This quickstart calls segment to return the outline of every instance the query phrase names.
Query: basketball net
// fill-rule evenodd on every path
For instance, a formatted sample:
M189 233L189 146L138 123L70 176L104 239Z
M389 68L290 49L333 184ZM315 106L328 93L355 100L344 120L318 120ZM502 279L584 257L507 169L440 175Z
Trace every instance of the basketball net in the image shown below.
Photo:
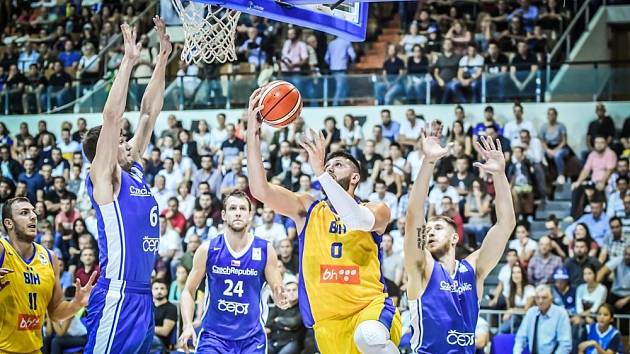
M191 1L185 7L181 0L171 0L183 24L184 34L184 47L180 58L188 64L192 62L197 64L201 62L210 63L218 62L223 63L236 60L235 35L236 26L241 13L237 11L219 6Z

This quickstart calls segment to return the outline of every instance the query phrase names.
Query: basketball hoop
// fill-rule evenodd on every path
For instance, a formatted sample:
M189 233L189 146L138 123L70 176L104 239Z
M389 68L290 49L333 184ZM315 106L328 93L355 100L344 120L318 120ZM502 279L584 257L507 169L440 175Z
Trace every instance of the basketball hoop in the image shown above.
M182 22L184 31L184 47L180 58L188 64L192 62L197 64L201 62L210 63L218 62L223 63L237 60L235 45L235 31L241 12L221 6L192 1L188 1L187 7L183 5L182 0L171 0Z

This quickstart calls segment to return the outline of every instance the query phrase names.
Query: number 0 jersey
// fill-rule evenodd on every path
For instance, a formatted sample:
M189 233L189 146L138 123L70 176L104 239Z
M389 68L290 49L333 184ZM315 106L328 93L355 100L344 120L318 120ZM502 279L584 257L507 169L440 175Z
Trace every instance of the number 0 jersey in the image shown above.
M358 313L369 306L375 300L383 298L384 309L382 322L390 323L395 311L392 301L387 295L387 290L381 270L382 251L380 247L381 237L378 233L355 230L348 230L334 211L325 200L314 201L309 209L304 228L299 236L300 273L299 280L299 305L306 326L311 327L317 322L325 320L337 320L346 319Z
M0 283L0 352L10 352L25 353L38 352L43 345L42 328L48 305L51 301L56 279L52 264L52 256L45 248L38 244L33 243L34 253L31 259L23 260L14 248L6 241L0 238L0 242L5 248L4 256L0 256L0 267L12 269L14 272L7 274Z
M267 314L267 299L262 298L261 293L266 284L266 279L264 273L267 261L267 252L268 242L261 238L250 235L251 239L250 244L242 251L238 253L232 250L224 234L220 235L209 242L206 269L206 297L204 301L204 313L202 323L202 330L210 332L215 336L225 340L241 340L255 336L260 333L264 333L263 325Z
M150 284L160 237L159 228L159 213L158 206L143 175L144 171L140 164L135 161L129 171L122 170L120 180L120 192L113 202L105 205L98 205L93 198L93 191L94 187L90 177L86 179L87 191L93 206L96 211L98 233L99 261L101 276L113 280L135 281Z

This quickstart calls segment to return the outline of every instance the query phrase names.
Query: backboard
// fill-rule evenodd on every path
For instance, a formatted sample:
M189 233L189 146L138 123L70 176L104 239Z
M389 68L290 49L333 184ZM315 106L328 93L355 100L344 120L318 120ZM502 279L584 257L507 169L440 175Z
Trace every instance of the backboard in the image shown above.
M265 17L276 21L294 24L300 26L310 28L332 34L350 41L364 41L366 36L368 7L368 2L344 2L335 7L331 4L319 3L320 2L335 2L331 0L326 1L316 0L286 0L279 2L272 0L193 0L197 2L215 5L261 17Z

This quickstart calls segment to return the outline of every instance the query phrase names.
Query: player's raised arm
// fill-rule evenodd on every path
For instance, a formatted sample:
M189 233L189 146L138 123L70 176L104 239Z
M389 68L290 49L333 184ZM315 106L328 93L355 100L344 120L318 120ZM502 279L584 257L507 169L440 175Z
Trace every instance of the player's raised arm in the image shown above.
M195 300L193 294L196 294L199 285L206 275L206 266L209 243L203 243L195 253L193 260L193 266L187 278L185 286L182 290L180 301L180 308L183 325L182 333L179 339L179 343L186 352L189 353L188 344L188 340L192 339L193 343L197 343L195 330L193 326L193 321L195 305Z
M156 15L153 19L156 32L158 33L160 45L160 51L157 57L157 62L149 82L144 93L141 103L139 120L135 135L129 142L132 147L133 158L136 162L140 160L150 141L156 120L162 109L164 100L165 84L165 72L168 60L172 50L172 45L166 31L164 21Z
M90 176L94 185L94 191L93 196L96 202L101 205L113 202L113 175L118 165L117 161L120 137L120 122L125 110L130 74L139 57L140 49L140 43L136 43L136 29L132 30L127 24L122 24L121 29L124 41L124 55L103 110L103 122L100 132L95 152L85 151L89 158L93 152Z
M249 187L252 194L255 198L282 215L290 217L296 222L305 217L307 208L314 200L309 194L294 193L282 187L268 183L262 160L260 142L260 122L258 119L258 115L263 106L258 106L261 96L261 89L259 88L253 92L250 97L248 110L247 149L247 164Z
M469 256L469 258L475 266L478 279L485 279L501 258L508 240L515 226L516 222L510 186L505 171L505 159L500 142L497 138L496 143L492 140L482 136L480 139L481 143L475 142L478 151L486 163L475 162L473 165L482 171L491 175L493 179L496 193L495 207L497 216L497 222L488 232L482 243L480 249Z
M440 145L441 124L434 121L431 125L430 132L425 131L421 134L423 158L422 165L409 194L409 198L406 219L404 246L405 269L408 275L407 291L409 299L415 299L419 297L421 288L421 282L425 282L426 268L427 264L433 259L427 247L425 227L426 223L426 213L424 209L424 204L429 192L429 185L434 172L436 162L448 153L448 149Z

